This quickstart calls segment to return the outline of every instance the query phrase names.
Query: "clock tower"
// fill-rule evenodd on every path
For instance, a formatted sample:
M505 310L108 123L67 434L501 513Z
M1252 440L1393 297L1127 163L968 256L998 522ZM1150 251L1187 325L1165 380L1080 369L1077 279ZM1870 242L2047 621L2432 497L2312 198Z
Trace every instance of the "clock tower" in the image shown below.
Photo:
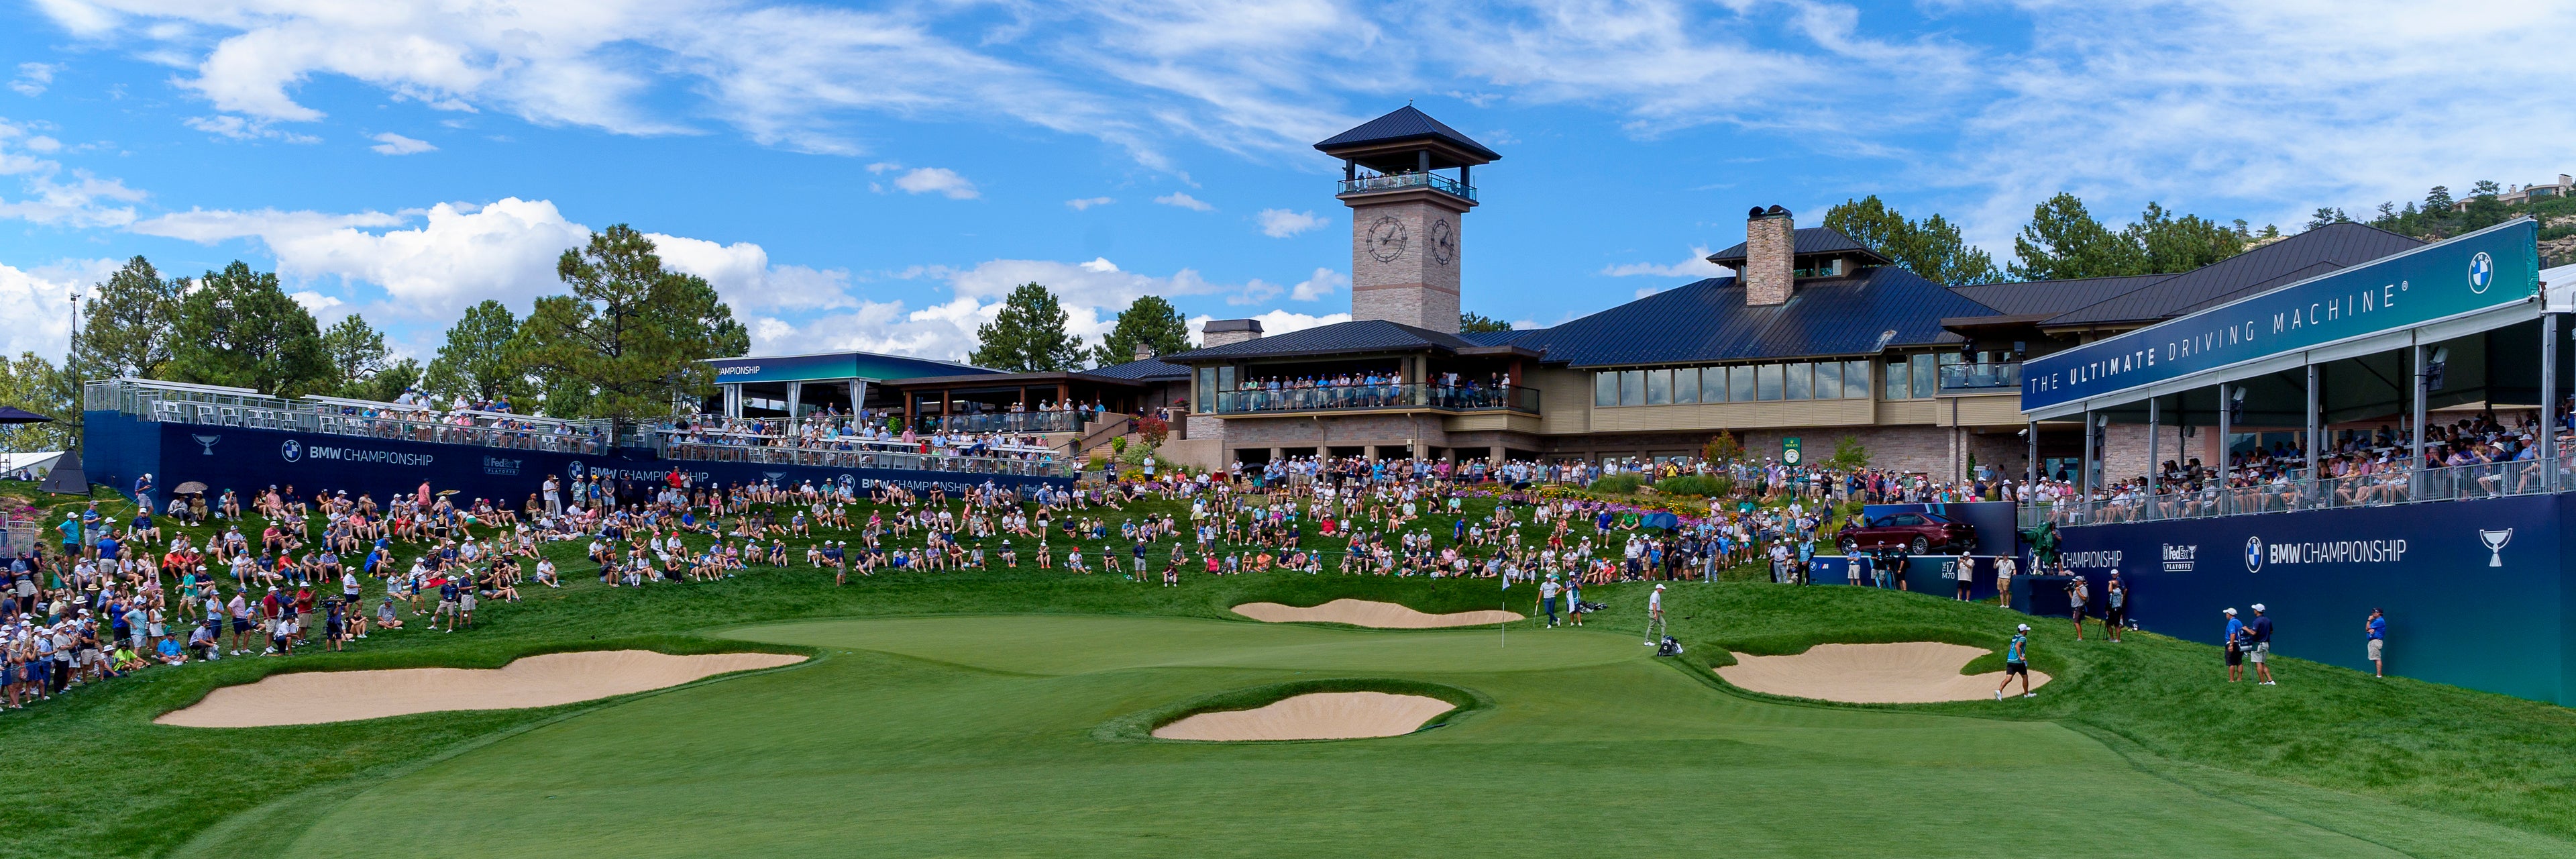
M1354 320L1383 320L1453 334L1460 329L1463 215L1478 203L1469 168L1500 159L1498 154L1409 105L1316 144L1318 150L1344 161L1345 171L1337 195L1353 212L1352 313Z

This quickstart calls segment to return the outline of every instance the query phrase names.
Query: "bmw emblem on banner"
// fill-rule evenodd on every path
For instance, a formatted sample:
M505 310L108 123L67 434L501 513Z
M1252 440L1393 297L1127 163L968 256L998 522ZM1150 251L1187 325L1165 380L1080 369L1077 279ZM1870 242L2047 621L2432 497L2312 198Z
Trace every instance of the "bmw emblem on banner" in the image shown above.
M2245 549L2244 561L2248 573L2258 573L2264 564L2264 544L2259 536L2253 536L2248 539Z
M299 461L303 451L300 443L292 438L282 443L281 454L285 461L290 462Z
M2468 268L2468 280L2473 293L2482 294L2491 287L2494 277L2494 261L2489 253L2479 252L2471 258Z
M566 469L568 475L571 480L583 480L585 467L582 461L573 460L568 462Z

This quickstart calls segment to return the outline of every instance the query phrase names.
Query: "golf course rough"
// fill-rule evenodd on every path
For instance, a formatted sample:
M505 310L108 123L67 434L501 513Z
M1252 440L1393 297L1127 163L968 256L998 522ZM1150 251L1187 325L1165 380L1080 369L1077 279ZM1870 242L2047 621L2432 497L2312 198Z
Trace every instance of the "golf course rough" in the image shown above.
M2098 852L2111 820L2126 853L2160 856L2396 856L2388 848L2170 782L2135 767L2100 742L2057 725L1766 703L1724 694L1694 668L1654 658L1630 636L1567 629L1500 638L1488 631L1382 631L1169 618L1046 615L810 621L731 629L730 638L822 649L828 656L796 671L753 674L626 701L553 722L366 787L262 837L279 855L377 857L392 843L409 855L473 857L803 854L892 856L1409 855L1434 842L1444 854L1558 856L1578 837L1584 851L1725 849L1732 855L1863 856L2061 856ZM1398 738L1308 743L1103 742L1099 725L1176 702L1303 676L1392 676L1476 691L1494 704L1443 729Z

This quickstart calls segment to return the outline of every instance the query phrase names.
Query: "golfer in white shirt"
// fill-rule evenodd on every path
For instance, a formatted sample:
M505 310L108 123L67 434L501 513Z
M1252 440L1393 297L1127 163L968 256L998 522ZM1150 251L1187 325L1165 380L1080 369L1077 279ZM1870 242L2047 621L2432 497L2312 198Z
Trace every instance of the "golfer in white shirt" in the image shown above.
M1658 582L1650 593L1648 606L1649 624L1643 645L1656 645L1658 634L1669 634L1665 620L1662 596L1666 588L1664 584Z

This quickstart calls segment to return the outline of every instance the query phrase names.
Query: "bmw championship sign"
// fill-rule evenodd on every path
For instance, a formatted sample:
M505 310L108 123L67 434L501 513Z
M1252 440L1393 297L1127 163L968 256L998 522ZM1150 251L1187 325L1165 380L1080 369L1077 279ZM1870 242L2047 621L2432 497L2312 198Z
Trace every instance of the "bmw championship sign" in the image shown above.
M2025 362L2021 410L2028 413L2284 354L2420 325L2527 301L2539 294L2536 221L2522 219L2306 280L2145 328Z

